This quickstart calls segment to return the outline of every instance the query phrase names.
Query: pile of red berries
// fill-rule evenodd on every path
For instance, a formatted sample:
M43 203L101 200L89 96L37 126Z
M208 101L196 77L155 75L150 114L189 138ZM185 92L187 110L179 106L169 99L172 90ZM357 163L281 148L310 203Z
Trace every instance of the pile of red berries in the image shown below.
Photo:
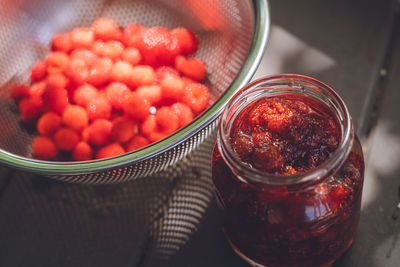
M206 68L204 62L194 57L188 57L197 51L199 44L197 37L187 28L177 28L170 30L163 27L148 28L138 24L131 24L122 29L113 21L107 18L99 18L88 28L77 28L70 32L57 35L52 39L52 52L43 60L36 63L31 70L31 85L18 85L11 89L11 97L18 102L22 121L26 123L35 123L40 136L34 139L32 146L34 156L41 159L55 159L60 151L71 153L71 159L78 161L111 157L141 148L166 137L192 121L194 117L205 109L210 99L208 87L201 83L206 77Z

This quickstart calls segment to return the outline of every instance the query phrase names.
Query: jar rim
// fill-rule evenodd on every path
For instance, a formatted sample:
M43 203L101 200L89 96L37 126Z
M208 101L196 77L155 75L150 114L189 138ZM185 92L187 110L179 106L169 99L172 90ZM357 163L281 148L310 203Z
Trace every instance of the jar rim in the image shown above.
M221 155L229 167L239 178L245 182L248 180L274 185L283 185L300 184L320 180L331 175L337 171L341 166L350 153L352 147L354 136L354 131L350 114L347 107L341 97L328 85L314 78L308 76L297 74L284 73L284 74L271 75L260 78L248 84L239 90L230 100L225 107L220 117L219 125L219 129L217 137L217 144ZM300 84L298 82L304 82L311 86L315 86L329 97L337 106L342 119L340 123L341 129L341 139L336 149L329 158L316 167L301 173L290 175L273 174L249 166L245 164L236 156L229 142L224 136L230 136L230 130L226 133L224 125L230 112L232 107L240 101L251 90L259 87L266 89L269 87L262 87L263 83L285 81L291 84L290 88ZM235 166L240 166L240 171L238 172ZM240 113L242 108L235 113Z

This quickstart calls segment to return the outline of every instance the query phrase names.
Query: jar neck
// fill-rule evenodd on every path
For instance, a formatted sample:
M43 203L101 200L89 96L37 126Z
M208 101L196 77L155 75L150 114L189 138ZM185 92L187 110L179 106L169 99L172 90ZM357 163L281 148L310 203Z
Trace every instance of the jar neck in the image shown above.
M313 183L317 181L333 175L342 165L347 158L351 150L354 138L354 132L351 118L348 110L343 101L333 89L327 85L313 78L301 75L293 74L281 74L279 75L269 76L252 82L237 92L233 98L229 101L220 118L220 122L218 136L218 147L221 155L229 167L239 178L245 182L255 182L273 185L292 185ZM336 150L332 153L330 157L318 166L308 171L292 175L278 175L265 172L256 168L252 168L242 162L234 152L230 140L231 131L235 120L242 110L251 103L261 98L269 97L282 96L283 95L305 98L330 110L333 116L335 116L338 123L340 135L340 141Z

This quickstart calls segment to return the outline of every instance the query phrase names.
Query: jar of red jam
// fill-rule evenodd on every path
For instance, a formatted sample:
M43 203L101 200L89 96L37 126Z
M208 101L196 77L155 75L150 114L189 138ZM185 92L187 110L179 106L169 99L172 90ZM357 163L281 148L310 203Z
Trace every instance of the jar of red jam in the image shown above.
M361 145L355 133L349 112L343 101L333 89L318 80L306 76L291 74L284 74L263 78L251 83L239 91L229 102L222 113L216 146L214 150L212 176L218 201L223 212L224 223L223 229L230 244L241 257L251 264L257 266L325 266L334 262L351 244L355 235L360 215L361 198L364 175L364 161Z

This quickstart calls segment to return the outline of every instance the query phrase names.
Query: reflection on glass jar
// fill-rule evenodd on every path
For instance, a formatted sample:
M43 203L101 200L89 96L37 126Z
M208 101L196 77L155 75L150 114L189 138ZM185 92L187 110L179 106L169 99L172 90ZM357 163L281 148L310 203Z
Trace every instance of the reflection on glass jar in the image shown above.
M338 95L328 86L310 77L291 74L283 74L268 77L255 81L239 91L227 105L221 117L217 143L213 155L213 180L217 197L224 216L224 231L228 240L237 253L249 263L261 266L322 266L331 264L351 245L356 231L360 215L361 196L364 174L364 161L360 143L354 132L350 115L345 105Z

